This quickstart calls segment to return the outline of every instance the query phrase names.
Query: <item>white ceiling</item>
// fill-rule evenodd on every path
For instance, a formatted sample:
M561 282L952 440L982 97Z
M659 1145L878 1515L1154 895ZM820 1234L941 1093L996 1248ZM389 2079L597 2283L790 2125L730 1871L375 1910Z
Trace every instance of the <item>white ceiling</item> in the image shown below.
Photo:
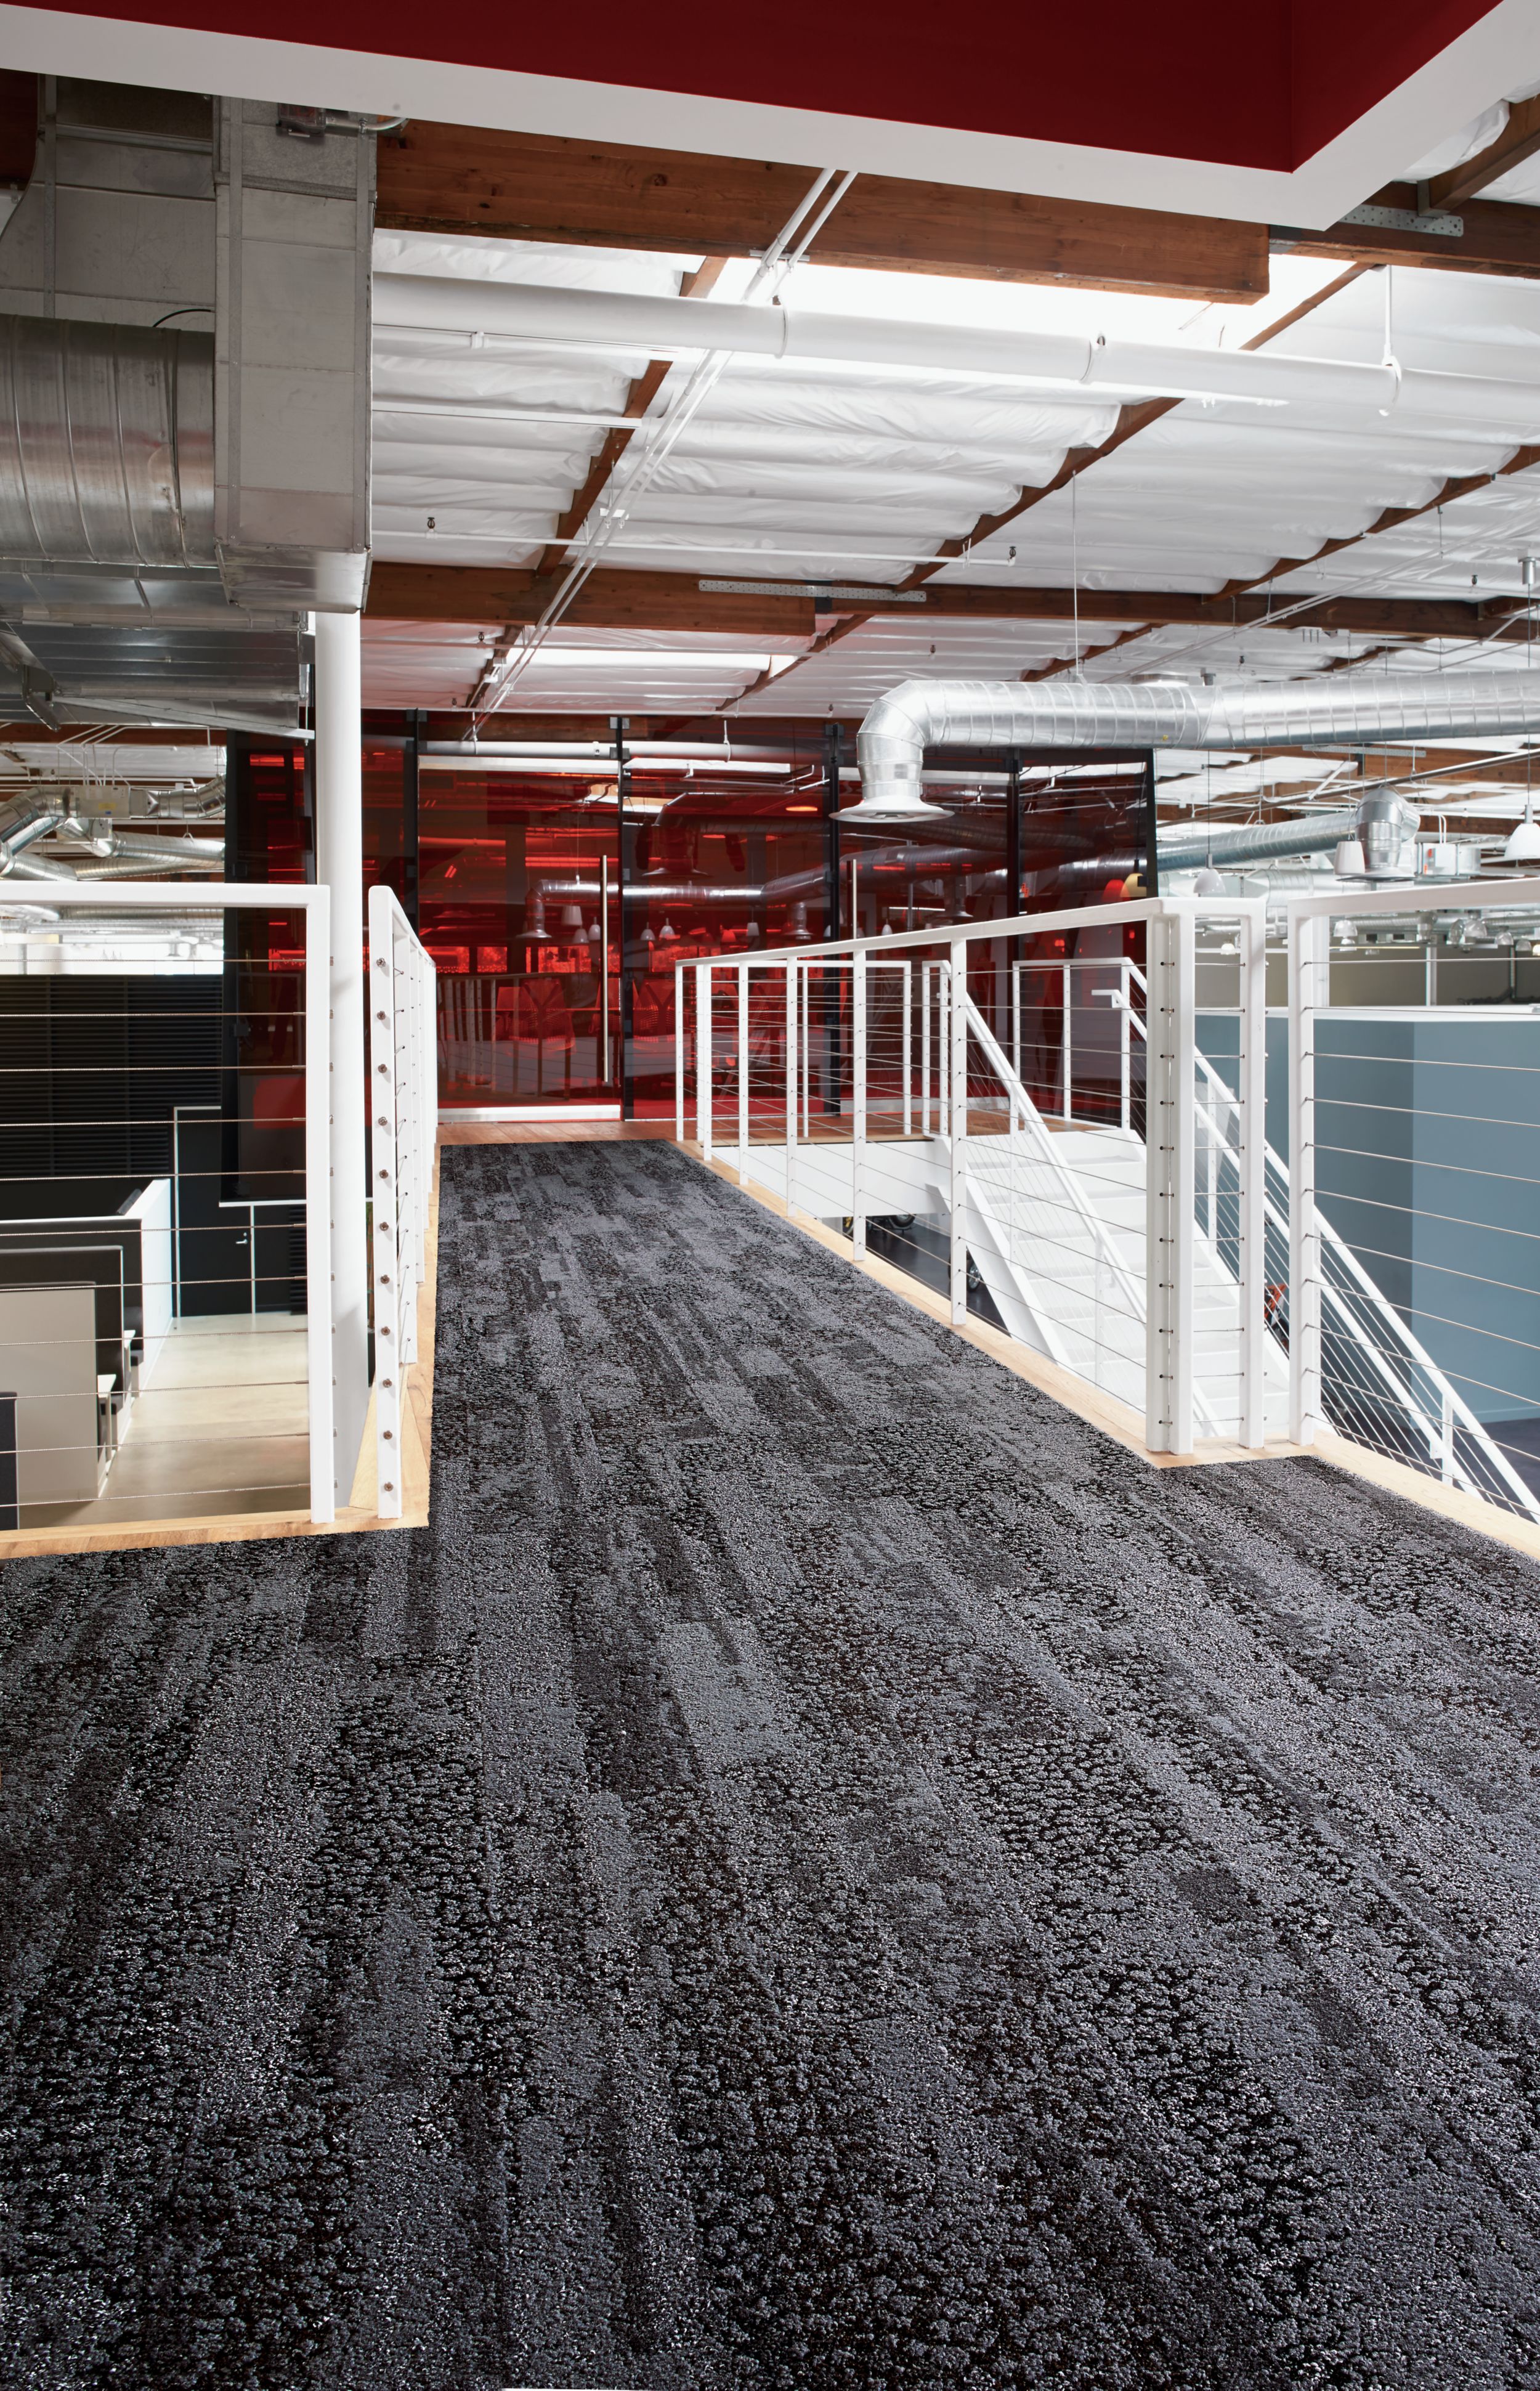
M944 569L941 583L1217 593L1235 582L1270 588L1278 609L1306 591L1410 598L1519 596L1522 557L1540 552L1540 469L1516 473L1371 538L1359 536L1388 509L1424 508L1451 478L1495 473L1515 452L1503 433L1309 409L1187 402ZM890 583L1056 473L1068 449L1103 441L1118 420L1115 405L970 377L734 356L622 521L589 520L607 569L667 569L689 576ZM531 567L549 543L645 361L635 355L382 330L375 348L375 549L380 558ZM784 301L816 309L1236 346L1328 288L1339 267L1276 254L1270 298L1250 308L957 278L802 266L783 288ZM1378 362L1387 344L1404 366L1540 383L1540 282L1399 268L1350 280L1275 338L1279 353ZM910 671L998 676L1076 660L1070 627L1002 620L928 627L907 610L871 623L774 678L745 703L752 713L851 714ZM672 632L631 635L623 664L602 635L563 628L509 690L511 711L723 709L804 643L718 640L713 653ZM1374 670L1469 662L1469 644L1384 659L1381 642L1280 628L1235 635L1156 628L1095 662L1124 626L1083 625L1079 651L1090 671L1210 670L1274 679L1347 665L1372 647ZM379 235L376 263L395 269L671 294L698 260L630 252ZM462 705L476 684L500 625L395 626L369 622L366 700L376 704ZM661 422L691 374L673 366L649 413ZM733 261L712 296L738 297L753 268ZM1352 543L1320 562L1294 562L1342 539Z

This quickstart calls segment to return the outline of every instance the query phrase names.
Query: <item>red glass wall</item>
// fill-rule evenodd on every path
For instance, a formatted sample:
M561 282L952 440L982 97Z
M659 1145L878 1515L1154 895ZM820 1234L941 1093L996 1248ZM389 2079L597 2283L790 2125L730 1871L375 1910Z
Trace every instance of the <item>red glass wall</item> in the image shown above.
M675 1104L675 966L712 954L734 961L761 950L816 940L826 936L827 883L822 769L811 765L793 771L735 772L702 765L689 773L636 772L630 777L627 805L626 993L629 1013L627 1055L628 1095L637 1118L672 1116Z
M419 933L438 969L440 1102L446 1108L493 1109L617 1099L621 1059L617 812L611 786L574 778L456 768L421 770L419 798Z

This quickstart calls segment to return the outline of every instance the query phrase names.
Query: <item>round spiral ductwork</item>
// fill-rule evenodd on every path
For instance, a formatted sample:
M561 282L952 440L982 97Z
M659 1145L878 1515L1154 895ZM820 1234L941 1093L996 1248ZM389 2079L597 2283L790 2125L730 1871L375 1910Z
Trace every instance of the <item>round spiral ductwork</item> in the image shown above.
M213 337L204 332L0 315L0 560L24 565L114 565L125 567L214 567Z

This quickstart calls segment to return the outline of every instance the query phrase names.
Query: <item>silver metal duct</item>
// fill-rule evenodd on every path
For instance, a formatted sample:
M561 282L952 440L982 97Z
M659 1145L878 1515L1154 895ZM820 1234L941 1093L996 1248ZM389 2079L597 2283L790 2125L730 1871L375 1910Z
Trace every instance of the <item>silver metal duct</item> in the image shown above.
M1184 870L1210 864L1221 868L1245 862L1327 851L1361 834L1360 815L1356 810L1304 817L1263 825L1228 825L1207 832L1158 833L1158 857L1161 870Z
M857 744L864 794L859 806L842 809L841 821L899 823L934 815L921 795L921 774L926 745L1075 749L1165 747L1235 749L1482 735L1521 735L1540 728L1540 668L1356 679L1346 675L1297 683L1205 687L1178 681L1094 682L1067 679L1031 684L912 679L875 703L862 723Z
M96 854L104 857L119 856L162 863L173 860L188 869L222 869L225 852L225 840L157 834L121 829L110 814L95 817L87 825L86 835Z
M214 339L205 332L12 316L0 316L0 557L13 563L216 568L214 535Z
M5 867L5 876L23 880L73 881L79 876L74 866L45 857L32 849L13 858Z
M66 825L79 829L78 820L60 806L57 794L41 792L17 798L0 809L0 877L13 870L23 851L52 832Z

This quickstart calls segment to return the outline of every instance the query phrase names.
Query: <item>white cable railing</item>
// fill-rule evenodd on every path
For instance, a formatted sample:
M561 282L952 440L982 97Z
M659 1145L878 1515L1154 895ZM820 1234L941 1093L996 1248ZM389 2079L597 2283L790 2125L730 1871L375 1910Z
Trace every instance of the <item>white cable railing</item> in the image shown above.
M1437 981L1461 1002L1431 1003L1436 931L1422 924L1414 972L1427 992L1411 1003L1401 924L1426 895L1395 886L1296 898L1289 903L1289 1160L1269 1155L1270 1226L1275 1238L1287 1221L1291 1432L1302 1443L1326 1428L1487 1501L1540 1521L1540 1234L1534 1225L1535 1180L1540 1179L1540 1015L1515 1001L1512 933L1485 958L1471 955L1464 931L1497 905L1521 916L1540 905L1540 880L1441 889L1435 906L1444 924Z
M418 1297L426 1275L428 1230L437 1120L436 970L391 890L377 885L369 895L369 1002L377 1508L381 1518L400 1518L403 1510L406 1372L418 1358Z
M676 998L685 1030L676 1060L676 1131L693 1126L703 1153L849 1235L856 1255L874 1251L945 1295L954 1322L977 1316L1145 1415L1146 1439L1157 1450L1187 1451L1195 1436L1264 1440L1261 1146L1244 1137L1235 1147L1245 1195L1227 1237L1197 1234L1199 1090L1192 1066L1196 939L1202 924L1223 927L1261 1088L1262 912L1253 901L1149 901L912 933L679 967ZM1128 939L1150 950L1158 979L1147 1069L1134 1068L1131 1031L1104 1015L1111 1072L1094 1119L1082 1119L1047 1009L1022 993L1034 971L1061 989L1084 963L1117 989L1128 984L1121 953ZM1119 951L1046 964L1018 949L1082 937ZM1046 1106L1030 1053L1055 1045L1055 1103ZM1278 1363L1273 1396L1281 1429L1285 1385Z
M754 1183L932 1286L957 1322L979 1317L1101 1390L1142 1410L1150 1448L1181 1453L1204 1438L1260 1450L1270 1435L1307 1444L1326 1429L1439 1476L1452 1487L1540 1519L1540 1229L1528 1226L1540 1164L1540 1015L1434 1008L1463 1040L1506 1040L1490 1120L1384 1083L1377 1102L1327 1088L1336 1135L1320 1139L1310 1079L1319 1024L1327 1074L1386 1063L1338 1035L1352 1010L1325 1003L1325 980L1295 958L1289 1160L1267 1139L1264 916L1257 903L1172 899L964 925L679 967L676 1130ZM1358 1185L1402 1137L1430 1141L1452 1111L1477 1135L1504 1137L1507 1167L1424 1151L1417 1168L1458 1187L1459 1202ZM1443 1250L1462 1231L1504 1244L1505 1268L1482 1271ZM1337 891L1292 909L1321 950L1346 899ZM1198 970L1206 1021L1228 1017L1234 1052L1212 1058L1198 1041ZM1491 908L1491 889L1440 893L1444 911ZM1534 904L1540 884L1508 884L1504 904ZM1369 911L1405 911L1404 890L1370 898ZM1420 1067L1452 1076L1460 1058L1440 1055Z

